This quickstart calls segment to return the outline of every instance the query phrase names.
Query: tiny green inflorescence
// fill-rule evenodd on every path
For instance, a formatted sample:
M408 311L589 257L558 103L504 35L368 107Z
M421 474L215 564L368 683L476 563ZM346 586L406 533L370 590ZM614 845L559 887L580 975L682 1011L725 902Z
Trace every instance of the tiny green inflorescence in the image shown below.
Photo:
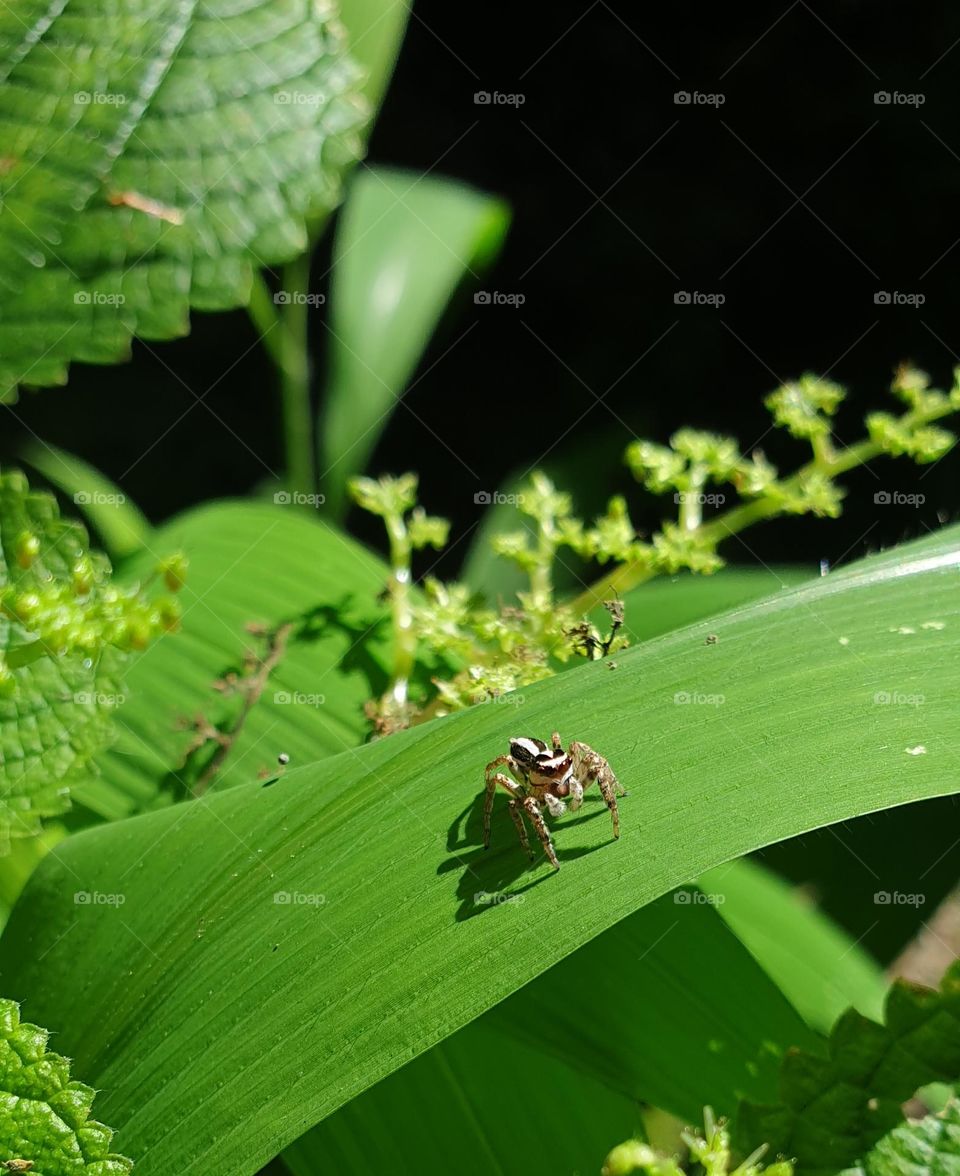
M793 1165L785 1160L778 1160L765 1168L758 1162L768 1149L763 1145L734 1167L730 1136L725 1120L715 1118L710 1107L704 1109L704 1132L684 1131L681 1137L689 1152L690 1160L700 1166L704 1176L783 1176L793 1176ZM632 1176L639 1173L648 1176L684 1176L685 1171L676 1158L661 1155L645 1142L630 1140L614 1148L607 1157L602 1170L602 1176Z
M0 473L0 854L10 838L36 834L41 818L57 815L69 807L69 790L73 780L89 770L92 757L113 738L112 713L123 699L121 673L128 654L145 648L158 636L179 626L179 604L171 594L182 585L186 567L185 557L176 554L160 562L154 576L168 590L152 596L141 585L117 586L107 557L89 548L85 531L78 523L61 518L53 495L32 491L20 472Z
M839 516L844 492L837 478L880 455L907 456L919 463L935 462L953 446L956 437L934 422L960 409L960 368L949 393L935 390L926 374L905 364L896 371L890 390L905 405L901 413L873 412L865 420L865 436L849 446L835 443L833 420L844 398L842 386L811 374L777 388L764 401L776 424L811 449L809 461L784 477L758 448L745 456L733 438L686 428L675 433L667 446L639 439L628 446L624 458L635 478L651 494L672 495L678 511L649 538L640 537L623 496L611 497L606 512L588 526L574 514L571 496L557 489L543 473L535 473L517 496L519 527L492 537L493 550L523 571L528 583L513 602L494 608L461 583L443 583L428 575L420 592L413 591L411 553L427 545L440 549L447 541L448 522L425 514L416 504L417 476L353 479L350 489L357 504L384 519L390 542L391 576L387 591L394 628L395 665L391 687L367 708L377 734L386 734L419 721L497 697L548 677L574 657L603 658L624 645L622 596L657 575L687 571L708 575L723 566L719 545L751 525L786 515ZM571 600L556 599L553 569L564 548L609 570ZM710 486L731 488L739 501L706 519L703 505L728 497L708 494ZM435 693L415 697L410 685L418 665L430 674ZM610 615L603 634L589 616L601 604Z

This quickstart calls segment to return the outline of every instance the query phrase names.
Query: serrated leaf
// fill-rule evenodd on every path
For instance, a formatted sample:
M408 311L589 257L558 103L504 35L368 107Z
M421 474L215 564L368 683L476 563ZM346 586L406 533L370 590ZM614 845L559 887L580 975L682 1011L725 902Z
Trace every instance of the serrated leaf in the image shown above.
M131 336L164 340L187 333L189 308L223 309L247 302L253 267L286 261L307 247L306 219L335 206L341 170L357 155L364 110L357 96L358 72L344 53L344 34L328 4L317 0L280 0L252 6L227 0L119 0L87 0L82 5L33 1L0 9L0 266L0 394L12 394L18 384L64 383L69 361L115 362L129 353Z
M940 1114L905 1123L884 1136L857 1166L842 1176L957 1176L960 1171L960 1103L952 1098Z
M41 820L69 809L71 787L91 773L92 758L110 742L115 734L114 709L122 701L121 674L126 659L117 649L107 646L95 658L76 653L43 657L12 669L11 688L0 695L0 855L7 850L10 838L37 834ZM68 580L75 562L86 551L86 536L78 523L63 519L51 494L30 491L21 474L7 473L0 476L0 588L16 582L27 574L17 564L17 546L21 535L27 531L39 540L38 564L52 581ZM34 640L28 629L0 613L0 652L6 655Z
M94 1089L70 1078L70 1061L46 1049L48 1035L45 1029L20 1021L18 1004L0 998L0 1168L7 1169L8 1161L24 1160L38 1176L125 1176L132 1171L133 1161L110 1150L113 1131L89 1117L95 1095Z
M878 1024L849 1009L832 1029L824 1057L795 1050L785 1058L781 1078L781 1103L771 1106L742 1105L737 1119L740 1139L763 1138L775 1151L796 1157L803 1172L816 1176L836 1173L867 1152L876 1141L902 1120L901 1105L920 1087L933 1081L952 1082L960 1075L960 961L947 971L937 992L901 980L894 983L886 998L883 1024Z

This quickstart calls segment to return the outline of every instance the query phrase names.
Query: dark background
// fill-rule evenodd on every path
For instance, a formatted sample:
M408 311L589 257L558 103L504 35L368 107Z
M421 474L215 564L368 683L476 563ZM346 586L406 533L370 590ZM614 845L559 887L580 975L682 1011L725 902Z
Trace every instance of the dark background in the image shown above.
M483 287L525 296L523 308L473 305L474 284L465 285L433 343L407 410L398 409L375 454L374 471L420 470L423 503L453 519L455 537L479 520L473 493L500 486L544 456L586 512L615 490L629 491L635 519L649 528L661 512L632 486L622 466L622 450L635 435L664 440L681 424L735 433L746 448L762 437L767 454L788 469L806 454L788 438L770 435L762 395L806 370L829 375L851 389L837 428L841 441L858 437L864 412L884 406L891 369L908 357L945 385L960 354L953 290L960 261L960 128L957 117L960 13L953 5L852 2L761 6L595 2L466 7L439 0L419 0L367 158L459 178L504 196L516 215L505 251ZM73 367L69 388L28 395L12 409L2 448L8 459L30 431L81 455L106 472L156 520L208 497L246 493L281 463L279 417L272 376L244 314L196 315L190 339L135 349L133 363L114 368ZM928 470L883 461L849 479L850 495L841 521L793 520L753 531L731 558L836 563L929 529L956 513L957 454ZM927 840L938 823L951 841L953 802L934 802L839 830L852 854L843 853L829 829L770 854L798 878L819 872L827 903L843 917L844 887L896 889L888 863L914 835L927 863L941 851ZM863 939L883 956L895 950L897 911ZM922 508L875 506L872 495L883 488L926 495ZM679 290L723 294L722 307L675 305ZM523 94L521 107L474 104L480 90ZM876 305L878 290L923 295L922 307ZM676 105L677 90L724 95L723 105ZM923 105L875 104L876 91L923 95ZM934 872L945 889L956 875L949 854ZM322 373L324 328L314 322L315 362ZM327 245L316 258L318 290L327 266ZM378 530L353 517L353 527L372 540ZM904 890L919 868L904 859ZM456 575L458 553L439 571Z
M472 493L497 486L547 453L586 509L631 484L621 465L622 449L635 434L663 440L682 423L733 432L746 447L765 435L769 422L760 398L778 383L810 369L848 384L851 396L837 428L841 440L856 437L865 411L883 405L892 367L908 357L946 383L960 352L960 334L951 297L960 256L956 71L960 64L960 14L949 6L857 3L759 7L606 3L495 6L485 17L439 0L418 0L395 76L371 141L368 159L457 177L507 198L516 216L504 253L483 286L526 296L523 308L474 306L472 281L457 299L422 365L432 368L394 417L374 457L377 471L420 467L424 501L465 528L478 519ZM280 466L280 429L271 374L242 311L229 315L196 315L190 339L135 348L133 363L112 368L73 367L69 388L27 395L15 409L2 447L9 458L27 428L87 458L115 479L156 520L211 496L243 493ZM749 545L763 560L847 558L937 525L937 511L953 515L956 456L927 472L888 462L854 478L844 520L834 523L799 520L750 533ZM874 507L873 492L887 487L926 494L923 508ZM781 435L763 437L768 454L788 469L802 452ZM523 94L522 107L474 105L477 90ZM674 305L677 290L723 294L722 307ZM874 305L879 290L923 294L921 307ZM723 106L674 104L679 90L724 95ZM880 90L924 95L923 106L874 104ZM631 490L636 516L655 525L660 509ZM316 365L322 374L325 330L314 324ZM327 266L323 247L317 260L318 289Z

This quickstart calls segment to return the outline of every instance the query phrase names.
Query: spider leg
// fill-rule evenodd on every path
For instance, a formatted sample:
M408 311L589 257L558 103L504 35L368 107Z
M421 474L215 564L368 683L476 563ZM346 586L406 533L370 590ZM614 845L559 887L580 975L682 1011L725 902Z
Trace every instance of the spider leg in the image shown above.
M560 864L556 856L549 830L544 820L538 803L535 797L527 796L521 802L535 829L543 845L547 857L554 868L559 870Z
M485 791L483 820L484 848L489 848L490 838L491 817L494 797L498 783L514 798L522 798L523 793L517 785L501 772L494 770L502 765L512 766L511 756L505 754L497 757L487 765L485 772Z
M534 855L530 847L527 833L520 806L523 803L521 799L515 798L509 802L509 809L511 817L517 830L522 849L527 853L528 857L532 860Z
M582 742L573 742L569 750L573 763L575 776L584 788L596 781L611 814L614 838L619 838L619 815L616 796L627 794L606 759Z
M563 751L562 742L558 732L554 731L552 734L552 744L554 751Z

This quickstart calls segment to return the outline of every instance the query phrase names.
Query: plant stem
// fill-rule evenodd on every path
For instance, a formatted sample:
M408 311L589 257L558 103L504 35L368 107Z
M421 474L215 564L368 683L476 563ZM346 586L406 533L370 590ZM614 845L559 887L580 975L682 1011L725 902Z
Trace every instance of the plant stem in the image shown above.
M259 335L261 341L278 370L280 366L282 357L280 319L269 288L262 274L258 270L254 274L247 311L250 318Z
M395 702L403 707L407 701L409 680L415 666L417 651L417 636L413 627L413 616L410 597L411 575L411 546L402 512L388 512L384 517L390 544L391 574L389 588L394 634L394 669L390 692Z
M308 250L283 268L281 287L287 301L275 303L261 274L255 275L248 311L276 368L280 384L287 488L293 492L306 495L314 492L316 478L313 448L313 419L310 401L310 369L307 334L309 304L306 299L308 293L311 255Z
M556 547L556 534L551 517L540 517L538 521L538 555L537 562L530 572L530 583L531 595L538 604L548 605L552 596L551 567Z
M811 474L821 474L832 478L868 462L885 451L881 445L868 438L838 451L829 446L820 447L818 455L782 483L788 489L798 489ZM572 601L571 606L576 613L587 613L607 599L619 598L632 589L661 574L657 568L640 561L630 561L619 566L587 588ZM753 524L781 513L782 507L774 499L761 498L740 504L722 513L709 522L698 526L699 533L717 544ZM901 420L907 426L927 424L955 410L949 405L938 410L927 412L915 411L904 414Z
M208 723L205 733L217 743L215 752L191 791L195 798L207 791L238 739L249 715L265 689L270 675L284 656L289 638L294 628L293 623L284 623L271 633L267 634L267 648L263 657L259 659L256 668L243 683L243 700L240 713L229 730L220 731ZM200 746L209 741L204 737Z
M314 432L310 400L310 369L307 338L308 304L306 300L309 285L310 253L306 252L283 268L283 287L290 298L281 311L284 329L281 339L283 358L280 370L288 489L311 495L315 489Z

